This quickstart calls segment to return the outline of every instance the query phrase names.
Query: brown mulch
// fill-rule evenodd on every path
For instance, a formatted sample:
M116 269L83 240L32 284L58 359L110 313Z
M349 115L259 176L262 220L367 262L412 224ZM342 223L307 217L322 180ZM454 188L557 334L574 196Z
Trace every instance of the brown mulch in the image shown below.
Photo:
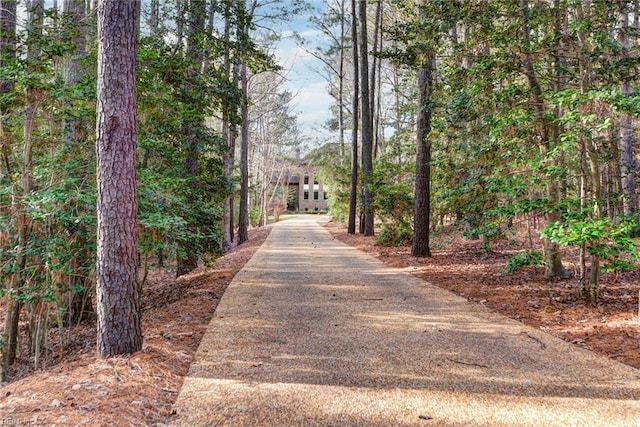
M471 241L445 234L436 236L432 240L432 256L428 258L418 258L410 256L410 246L392 247L376 246L373 237L366 237L360 234L350 235L342 225L330 223L327 228L339 240L374 256L390 266L403 269L440 287L475 302L480 303L502 314L549 333L566 341L640 369L640 320L638 316L638 299L640 288L640 269L621 273L602 273L600 280L600 297L596 306L578 297L576 278L548 280L544 278L544 269L540 267L526 267L513 274L508 274L505 270L507 260L517 252L527 248L521 243L527 240L517 236L492 243L490 252L482 250L480 241ZM565 257L566 267L573 271L577 265L576 255L567 250Z
M71 350L60 351L55 331L50 334L49 347L51 351L46 369L34 372L29 370L30 362L28 357L21 358L13 373L12 382L0 386L0 425L80 425L103 426L124 425L133 426L166 425L170 420L173 405L207 326L228 284L268 236L270 228L250 230L248 242L234 248L210 267L201 267L193 273L176 279L172 271L158 269L150 273L143 297L143 324L144 342L142 351L128 357L118 357L106 360L97 358L95 354L95 322L87 322L71 331Z

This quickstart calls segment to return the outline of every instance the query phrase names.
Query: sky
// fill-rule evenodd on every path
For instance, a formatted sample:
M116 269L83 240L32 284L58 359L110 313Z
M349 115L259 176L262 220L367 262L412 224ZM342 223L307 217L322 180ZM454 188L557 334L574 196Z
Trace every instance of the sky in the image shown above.
M311 148L321 145L331 139L332 135L323 125L331 118L330 107L333 101L328 92L326 80L322 73L322 63L298 44L291 36L295 32L300 34L303 38L312 42L323 43L319 32L311 27L308 21L309 17L307 14L290 20L282 24L280 30L282 38L275 49L274 54L282 68L287 80L284 87L295 96L293 110L297 113L298 121L298 126L304 140L303 143ZM320 0L314 0L310 2L318 9L323 10L326 1Z

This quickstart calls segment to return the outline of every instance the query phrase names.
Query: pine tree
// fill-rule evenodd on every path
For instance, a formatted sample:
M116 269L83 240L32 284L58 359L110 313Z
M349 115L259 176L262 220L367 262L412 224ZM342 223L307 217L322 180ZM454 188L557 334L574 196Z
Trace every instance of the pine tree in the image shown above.
M97 246L97 282L96 287L98 323L97 351L99 356L108 357L121 354L129 354L140 350L142 343L140 292L137 281L138 262L137 231L136 162L136 6L134 2L114 0L102 0L98 8L98 33L97 134L98 229Z

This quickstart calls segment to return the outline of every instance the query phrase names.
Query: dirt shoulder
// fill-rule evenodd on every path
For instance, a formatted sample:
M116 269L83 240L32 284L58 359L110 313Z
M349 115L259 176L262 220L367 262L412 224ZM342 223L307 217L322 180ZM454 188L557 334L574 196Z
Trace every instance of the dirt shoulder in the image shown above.
M173 405L207 326L228 284L268 236L270 228L251 230L249 242L233 249L209 268L201 268L190 274L175 280L174 273L166 270L155 270L149 276L143 299L143 325L144 339L143 350L129 357L118 357L107 360L97 359L95 355L95 327L92 321L71 331L73 351L56 354L58 341L53 330L49 341L51 350L49 366L43 371L27 372L28 360L24 360L13 374L23 377L0 388L0 425L80 425L103 426L123 425L132 426L164 425L169 422Z
M483 251L479 242L453 238L449 236L436 236L433 240L432 257L421 259L410 256L410 247L385 247L375 245L374 238L357 234L351 236L341 224L329 223L327 228L335 238L374 256L390 266L402 269L473 302L478 302L502 314L549 333L566 341L640 369L640 321L638 317L638 293L640 289L640 271L601 274L601 297L599 303L594 306L578 298L575 279L557 280L546 280L542 267L527 267L513 274L506 274L505 269L507 260L519 250L524 249L517 238L493 243L491 252ZM568 265L578 264L568 252L566 259Z

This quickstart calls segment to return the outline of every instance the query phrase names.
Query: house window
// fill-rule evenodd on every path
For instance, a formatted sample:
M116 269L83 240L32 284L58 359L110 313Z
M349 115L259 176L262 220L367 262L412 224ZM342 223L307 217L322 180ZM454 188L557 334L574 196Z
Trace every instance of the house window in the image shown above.
M318 200L319 198L319 192L318 190L314 190L314 200Z
M308 200L309 198L309 176L307 175L305 175L303 180L304 184L302 185L303 195L304 200Z
M326 200L328 199L328 195L326 189L323 193L323 197L325 201Z

